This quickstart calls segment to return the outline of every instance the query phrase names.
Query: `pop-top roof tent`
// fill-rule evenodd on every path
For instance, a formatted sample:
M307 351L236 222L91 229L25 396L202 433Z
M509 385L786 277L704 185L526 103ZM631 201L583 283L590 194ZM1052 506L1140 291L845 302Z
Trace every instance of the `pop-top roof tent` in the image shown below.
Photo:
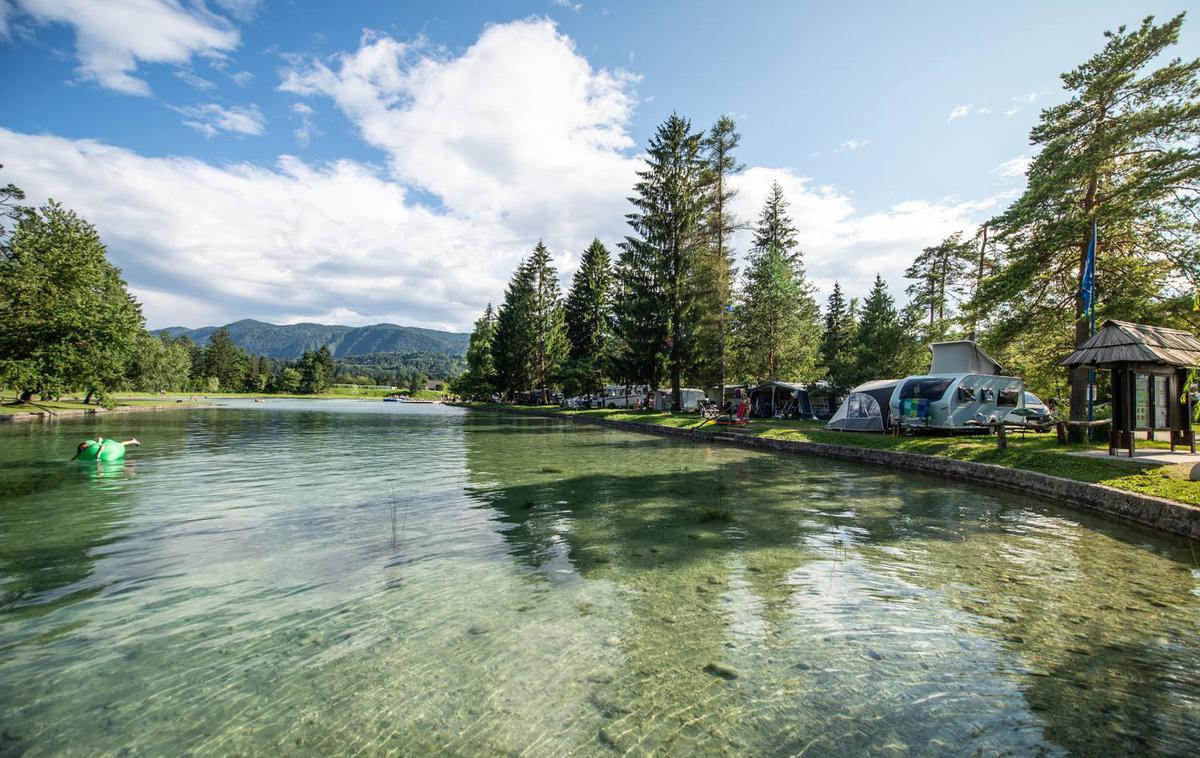
M1187 390L1188 370L1200 366L1200 340L1186 331L1109 319L1090 339L1058 364L1073 368L1082 366L1110 370L1112 374L1112 425L1109 436L1109 452L1111 456L1124 447L1131 458L1135 453L1134 431L1145 430L1152 441L1156 430L1167 431L1173 452L1177 445L1186 445L1194 453L1196 449L1195 433L1191 424L1193 405L1192 394Z
M967 340L945 342L930 344L932 356L929 374L966 374L1003 375L1003 370L1000 364L993 359L974 342Z
M889 380L876 380L859 385L852 390L826 425L826 429L857 431L885 431L890 423L890 398L901 380L895 379Z

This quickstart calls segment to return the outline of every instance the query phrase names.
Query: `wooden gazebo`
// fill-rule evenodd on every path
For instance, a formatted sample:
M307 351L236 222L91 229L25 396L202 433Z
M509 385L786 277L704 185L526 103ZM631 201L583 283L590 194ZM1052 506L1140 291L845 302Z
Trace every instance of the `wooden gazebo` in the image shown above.
M1153 440L1157 431L1168 432L1172 453L1177 446L1187 446L1193 454L1197 450L1192 423L1194 399L1187 385L1188 370L1200 365L1200 341L1187 331L1109 320L1080 348L1060 361L1059 365L1075 368L1081 366L1112 371L1112 421L1109 434L1109 455L1115 455L1119 449L1126 449L1131 458L1135 453L1135 432L1146 431L1148 439Z

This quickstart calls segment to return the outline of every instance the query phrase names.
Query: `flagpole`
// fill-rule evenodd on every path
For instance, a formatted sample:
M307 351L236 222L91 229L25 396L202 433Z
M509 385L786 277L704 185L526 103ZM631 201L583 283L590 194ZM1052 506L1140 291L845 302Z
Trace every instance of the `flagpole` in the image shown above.
M1097 242L1097 222L1093 218L1092 238L1090 248L1090 265L1092 274L1089 283L1090 287L1088 295L1089 325L1089 337L1094 336L1095 326L1095 266ZM1092 442L1092 424L1094 413L1094 403L1095 369L1090 367L1088 374L1088 441Z

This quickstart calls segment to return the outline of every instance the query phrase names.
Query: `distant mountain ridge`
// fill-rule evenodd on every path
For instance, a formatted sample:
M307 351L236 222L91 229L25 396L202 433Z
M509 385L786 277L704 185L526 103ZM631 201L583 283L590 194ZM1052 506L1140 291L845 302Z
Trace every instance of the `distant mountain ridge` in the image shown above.
M306 323L280 325L248 319L225 325L235 343L250 353L287 359L299 357L304 351L327 345L335 357L359 356L374 353L443 353L453 356L465 355L469 334L442 331L384 323L360 327ZM212 333L223 327L207 326L194 329L183 327L169 327L155 331L167 333L174 337L187 336L200 345L206 344Z

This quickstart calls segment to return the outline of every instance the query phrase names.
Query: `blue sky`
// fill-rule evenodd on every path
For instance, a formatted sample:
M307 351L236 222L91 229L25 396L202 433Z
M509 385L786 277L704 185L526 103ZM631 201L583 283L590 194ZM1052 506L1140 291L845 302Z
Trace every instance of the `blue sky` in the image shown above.
M1186 8L1184 2L900 3L567 3L293 2L210 0L207 5L166 0L0 0L0 62L7 74L0 85L0 179L22 185L37 202L51 195L95 222L145 309L149 326L200 325L251 317L275 321L395 322L464 330L487 301L500 298L507 273L541 236L547 240L566 278L593 235L611 245L620 238L629 183L648 135L674 109L704 128L724 112L735 116L742 134L739 210L752 217L771 181L781 181L793 204L810 274L823 294L838 279L853 294L863 294L877 270L901 290L903 269L921 247L998 212L1021 188L1028 133L1041 107L1062 100L1058 76L1101 48L1103 31L1153 14L1164 19ZM1200 19L1188 19L1177 55L1200 56Z

